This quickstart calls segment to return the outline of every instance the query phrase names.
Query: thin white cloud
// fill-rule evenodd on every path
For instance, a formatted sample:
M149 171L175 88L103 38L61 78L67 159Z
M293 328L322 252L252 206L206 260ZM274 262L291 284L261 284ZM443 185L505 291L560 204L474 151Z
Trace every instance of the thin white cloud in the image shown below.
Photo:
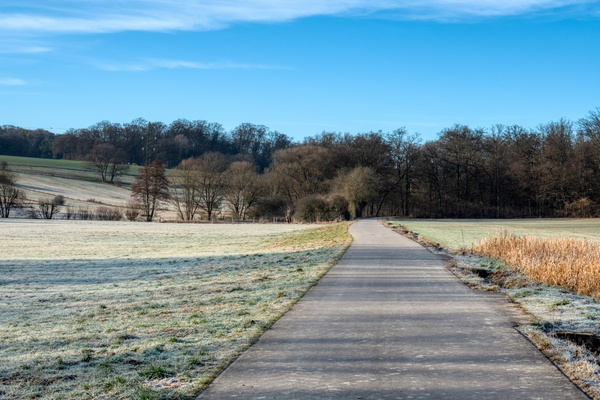
M22 86L27 84L27 83L24 79L6 77L4 78L0 78L0 85L3 86Z
M211 70L228 69L251 69L274 70L290 70L291 68L283 66L256 64L227 62L217 62L209 63L181 60L155 59L147 59L139 62L127 63L96 63L97 67L106 71L125 71L138 72L149 71L159 69L178 69L182 68L191 69Z
M46 53L54 51L54 49L50 47L36 46L28 46L17 49L14 50L15 53L28 54L35 54Z
M107 0L102 1L96 0L54 0L51 7L43 8L32 5L26 0L21 4L6 8L0 15L0 31L19 33L26 35L49 33L102 33L126 31L152 31L209 30L222 28L238 22L260 22L264 23L288 21L303 17L329 15L387 15L407 19L421 19L438 20L478 18L529 14L585 5L584 10L589 14L590 8L596 10L599 6L597 0L397 0L195 0Z
M433 20L462 20L474 18L484 18L510 16L525 15L531 15L542 12L564 12L568 9L585 5L592 7L598 8L598 1L592 0L499 0L483 0L479 1L467 0L429 0L431 1L407 3L406 8L400 7L399 9L390 11L405 11L407 18Z
M49 47L30 45L17 46L11 45L4 45L0 43L0 54L37 54L46 53L54 51L54 48Z

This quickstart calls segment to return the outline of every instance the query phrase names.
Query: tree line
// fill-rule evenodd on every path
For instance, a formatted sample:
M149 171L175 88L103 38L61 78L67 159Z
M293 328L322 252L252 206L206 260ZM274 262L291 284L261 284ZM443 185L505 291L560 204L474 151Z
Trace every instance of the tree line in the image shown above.
M226 215L239 219L256 218L277 218L305 221L347 219L363 216L395 215L444 218L583 217L600 216L600 108L575 122L562 119L529 129L516 125L496 125L488 129L474 129L464 125L456 125L442 130L436 140L426 141L402 128L389 132L368 132L355 135L327 132L295 142L286 136L261 125L243 124L227 133L221 125L204 121L178 120L169 125L136 120L129 124L100 123L86 129L72 130L59 136L43 131L22 131L14 127L0 127L0 154L23 155L87 160L91 163L105 155L109 166L101 180L111 181L115 173L115 166L133 163L151 167L155 161L169 170L167 186L156 201L170 201L183 221ZM151 211L144 208L143 212L147 218Z
M103 121L84 129L69 129L63 134L55 134L42 129L31 130L9 125L0 126L0 154L18 156L75 160L91 160L111 154L114 161L119 163L143 165L159 159L168 168L174 167L187 158L199 156L206 152L218 152L228 155L244 154L251 158L256 165L262 169L268 166L273 152L281 148L289 147L293 142L288 136L261 125L244 123L227 132L221 124L204 121L177 120L168 125L161 122L150 122L143 119L136 119L131 122L123 124Z

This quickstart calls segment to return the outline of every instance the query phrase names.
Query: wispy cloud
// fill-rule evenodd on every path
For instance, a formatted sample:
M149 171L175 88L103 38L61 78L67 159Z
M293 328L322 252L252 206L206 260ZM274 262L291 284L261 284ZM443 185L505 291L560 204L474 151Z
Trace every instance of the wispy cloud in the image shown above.
M24 79L6 77L4 78L0 78L0 86L22 86L27 84L27 83Z
M600 7L597 0L499 0L483 0L479 1L467 0L432 0L423 2L416 2L394 10L385 10L385 12L401 17L424 20L459 21L475 19L511 16L521 16L552 13L569 17L578 12L589 13L589 9L596 9Z
M107 71L129 71L136 72L149 71L159 69L193 69L208 70L231 69L251 69L274 70L290 70L291 68L283 66L244 63L226 62L214 62L210 63L181 60L157 59L148 59L137 62L127 63L102 62L96 64L98 68Z
M54 51L54 49L50 47L30 45L17 46L11 45L13 44L8 45L4 45L0 42L0 54L37 54L46 53Z
M38 46L27 46L22 48L14 49L15 54L16 53L27 54L36 54L52 52L54 49L50 47Z
M590 8L596 11L600 7L597 0L384 0L217 0L130 0L126 2L119 0L89 0L85 1L67 0L53 0L51 8L36 7L28 0L23 0L18 5L7 7L0 14L0 31L19 33L27 35L50 33L102 33L128 31L212 30L222 28L238 22L260 22L264 23L288 21L303 17L329 15L361 15L392 16L398 18L413 19L446 20L520 15L568 9L575 6L589 15Z

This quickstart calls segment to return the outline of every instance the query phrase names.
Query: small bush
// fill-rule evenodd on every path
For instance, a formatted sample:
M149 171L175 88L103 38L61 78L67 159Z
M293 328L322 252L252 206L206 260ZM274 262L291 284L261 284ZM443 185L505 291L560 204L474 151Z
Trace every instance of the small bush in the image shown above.
M69 207L67 207L65 211L63 213L63 219L68 220L74 219L75 215L73 208Z
M349 205L347 200L343 196L339 195L333 195L329 200L331 216L335 219L340 220L350 220L350 214L348 210Z
M125 208L123 213L125 217L128 221L134 221L140 216L141 212L141 208L140 204L133 200L129 202Z
M30 219L37 219L41 218L40 212L36 209L32 207L29 207L24 210L26 210L25 213L26 217Z
M263 218L267 220L274 218L282 218L286 215L288 207L287 202L283 198L275 197L268 197L262 199L258 202L249 210L248 215L251 218L256 218L261 219Z
M308 196L299 200L296 206L295 218L304 222L313 222L328 221L332 219L331 208L329 204L325 198L321 196Z
M77 218L81 220L89 220L93 219L93 214L88 207L80 207L77 212Z
M96 208L95 216L98 220L107 221L119 221L123 219L123 215L120 209L111 207L103 207L105 206Z

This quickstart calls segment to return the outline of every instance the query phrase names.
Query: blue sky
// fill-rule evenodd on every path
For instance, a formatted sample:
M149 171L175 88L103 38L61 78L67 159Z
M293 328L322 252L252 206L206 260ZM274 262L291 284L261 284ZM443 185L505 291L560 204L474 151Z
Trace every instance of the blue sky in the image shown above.
M529 128L564 117L575 121L600 106L600 1L570 0L422 0L287 0L0 0L0 124L50 129L58 134L66 129L86 127L103 120L125 123L139 117L167 123L179 118L220 122L228 130L243 122L259 123L298 139L325 131L358 133L404 127L432 140L441 129L460 123L488 129L492 124L518 124Z

